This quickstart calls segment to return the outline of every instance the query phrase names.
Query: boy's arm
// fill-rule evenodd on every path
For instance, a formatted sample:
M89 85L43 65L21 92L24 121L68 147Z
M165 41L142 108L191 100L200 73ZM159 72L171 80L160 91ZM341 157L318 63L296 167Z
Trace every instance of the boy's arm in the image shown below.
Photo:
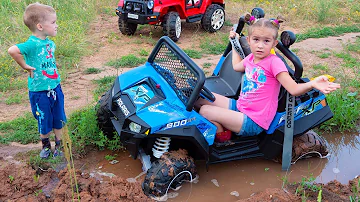
M340 88L340 84L329 82L327 77L325 76L320 76L310 82L298 84L292 79L288 73L289 72L280 72L276 77L277 79L286 90L291 94L295 96L297 96L305 93L309 91L313 88L315 88L321 91L322 93L327 94L339 88Z
M32 67L28 65L27 65L22 54L21 53L19 49L16 45L12 46L8 49L8 52L13 59L25 70L29 72L30 76L33 77L32 74L32 70L34 70L36 69Z

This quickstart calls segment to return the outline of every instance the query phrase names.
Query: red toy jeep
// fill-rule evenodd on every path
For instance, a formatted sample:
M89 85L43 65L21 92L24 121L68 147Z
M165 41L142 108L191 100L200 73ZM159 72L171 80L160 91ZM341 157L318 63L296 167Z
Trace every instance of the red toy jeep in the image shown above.
M178 41L181 33L181 19L185 19L188 23L199 21L201 20L201 24L204 29L209 32L215 32L221 28L225 21L225 0L120 0L116 12L119 17L118 23L121 33L127 35L132 35L135 33L138 24L162 25L164 34L168 36L174 41Z

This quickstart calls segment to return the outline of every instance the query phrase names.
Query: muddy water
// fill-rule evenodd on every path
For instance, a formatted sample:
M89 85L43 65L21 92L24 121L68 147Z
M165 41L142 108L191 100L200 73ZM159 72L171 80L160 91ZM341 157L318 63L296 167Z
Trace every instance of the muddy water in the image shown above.
M183 187L176 192L170 191L172 197L168 201L226 201L235 201L239 199L250 197L253 193L264 190L267 188L281 188L285 181L292 182L298 182L305 178L314 177L316 182L326 183L335 179L342 183L346 183L360 173L360 161L358 160L360 155L360 134L347 134L345 135L337 134L325 136L329 144L330 155L326 158L322 159L318 158L303 159L296 162L288 172L281 171L281 164L263 159L250 159L211 165L208 172L206 171L205 162L200 161L196 162L199 176L199 180L195 183L184 183ZM117 152L117 163L113 164L109 161L105 159L105 155L115 155L109 151L91 152L78 166L94 174L95 177L105 180L111 175L115 175L127 178L133 178L137 176L142 172L140 161L131 159L128 152ZM138 180L144 180L142 175Z

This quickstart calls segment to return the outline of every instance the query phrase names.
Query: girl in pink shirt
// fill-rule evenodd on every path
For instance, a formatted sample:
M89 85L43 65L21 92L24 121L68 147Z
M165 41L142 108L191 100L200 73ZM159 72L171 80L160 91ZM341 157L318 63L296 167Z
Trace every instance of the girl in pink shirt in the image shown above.
M196 104L200 109L199 113L217 126L216 141L224 141L230 138L231 131L235 132L242 136L252 136L260 134L263 130L267 130L275 115L277 109L279 92L281 85L292 95L297 96L305 93L313 88L315 88L326 94L340 88L340 84L329 82L327 76L321 76L309 82L299 84L294 81L290 76L285 65L280 58L270 52L277 45L277 41L279 25L282 21L279 17L276 20L262 19L257 20L253 17L248 16L250 24L248 31L247 41L250 47L252 53L242 60L240 56L233 49L232 60L232 64L235 71L245 72L244 78L244 82L241 93L237 101L215 93L216 100L211 103L203 99L199 99ZM233 38L238 35L235 31L230 31L229 37Z

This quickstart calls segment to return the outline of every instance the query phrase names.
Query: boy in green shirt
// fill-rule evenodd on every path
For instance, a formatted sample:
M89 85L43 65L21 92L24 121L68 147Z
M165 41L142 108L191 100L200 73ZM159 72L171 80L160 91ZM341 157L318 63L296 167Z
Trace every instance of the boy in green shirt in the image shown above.
M57 68L54 54L56 46L54 42L46 37L50 36L53 37L57 35L56 13L54 9L50 6L38 3L33 3L26 7L23 18L25 24L30 30L32 34L26 42L15 45L9 48L8 52L15 61L25 70L29 72L28 80L29 96L32 112L38 123L38 128L42 142L43 148L40 153L40 158L48 158L51 154L51 145L49 140L49 136L52 130L55 135L55 148L53 157L61 155L60 149L61 145L62 128L66 121L66 117L64 107L64 97L60 83L60 76Z

